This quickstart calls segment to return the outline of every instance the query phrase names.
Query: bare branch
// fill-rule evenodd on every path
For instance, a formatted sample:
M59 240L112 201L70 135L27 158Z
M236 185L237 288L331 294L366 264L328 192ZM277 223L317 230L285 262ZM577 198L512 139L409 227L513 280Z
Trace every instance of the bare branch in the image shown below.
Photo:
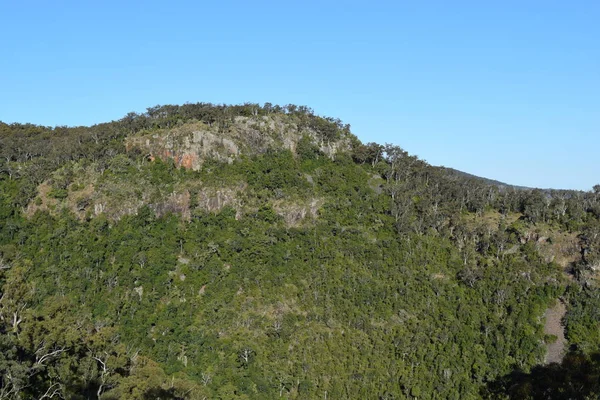
M11 268L12 266L9 264L5 262L3 258L0 258L0 270L7 270Z
M65 351L66 351L66 348L62 347L48 353L40 357L36 357L37 359L35 363L35 365L44 365L44 362L48 361L51 358L59 355Z
M40 400L47 398L54 398L54 396L58 396L62 399L65 399L64 398L61 392L60 384L58 383L53 383L47 390L39 399Z

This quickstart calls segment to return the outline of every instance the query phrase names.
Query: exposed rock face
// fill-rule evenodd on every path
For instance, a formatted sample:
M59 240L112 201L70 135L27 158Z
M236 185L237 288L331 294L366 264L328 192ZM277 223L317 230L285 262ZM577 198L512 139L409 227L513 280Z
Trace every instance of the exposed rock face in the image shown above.
M316 219L318 215L318 210L323 203L323 199L317 199L313 198L304 202L277 202L273 205L276 212L279 215L285 220L286 224L291 227L300 225L304 222L306 218L310 218L312 220Z
M165 135L155 134L140 138L131 138L128 144L132 146L141 148L148 153L151 160L156 158L167 159L173 159L176 165L190 169L197 170L201 168L203 161L210 157L218 160L231 162L233 158L239 155L240 151L238 147L231 139L225 138L221 138L209 131L203 130L194 130L188 133L176 131Z
M295 124L279 116L264 116L260 117L235 117L228 129L219 131L216 127L207 125L200 122L190 122L174 128L146 135L129 137L127 141L127 149L137 148L146 153L150 159L158 158L174 160L175 164L189 169L200 170L204 161L210 158L220 161L231 162L237 157L242 154L250 155L259 154L270 148L288 149L295 153L299 142L303 137L307 137L326 155L333 158L337 152L349 150L351 146L349 138L342 138L336 141L325 141L315 132L307 128L300 128Z
M245 185L240 185L237 189L235 188L224 187L220 188L214 188L204 187L198 194L198 207L209 212L217 212L227 206L234 208L237 212L236 216L238 219L241 214L242 206L243 205L237 192L245 190Z
M171 213L180 214L184 220L190 220L195 207L210 212L218 212L225 207L231 207L236 210L236 217L241 218L244 213L259 208L260 204L246 204L242 195L246 187L245 183L228 187L208 187L199 182L192 188L176 184L172 186L152 184L150 178L142 172L144 160L136 164L124 155L115 157L108 167L89 166L83 167L76 165L71 168L84 168L77 173L78 180L67 189L64 199L52 197L52 181L44 182L39 188L39 196L27 206L30 216L38 210L47 210L54 213L66 208L82 219L102 214L112 220L118 220L127 215L135 215L141 207L148 206L159 216ZM227 121L226 126L208 125L202 122L192 121L170 128L143 132L126 138L126 149L140 151L150 159L173 160L176 166L199 171L207 160L231 163L238 157L256 155L272 150L288 150L295 154L301 151L318 149L321 153L331 158L340 152L351 151L353 137L349 132L341 131L327 137L336 139L327 140L324 134L316 131L294 116L274 114L266 116L245 117L239 116ZM322 204L321 200L287 200L272 204L277 213L284 218L288 226L297 226L316 218L318 209ZM133 184L125 184L118 178L118 174L129 169L140 170L139 180ZM306 175L307 182L314 183L313 176ZM104 174L104 168L110 169L110 174Z
M188 221L191 217L190 212L190 193L186 190L179 193L175 192L171 193L164 201L153 204L151 206L154 210L157 216L166 215L164 214L173 213L180 214L184 220Z

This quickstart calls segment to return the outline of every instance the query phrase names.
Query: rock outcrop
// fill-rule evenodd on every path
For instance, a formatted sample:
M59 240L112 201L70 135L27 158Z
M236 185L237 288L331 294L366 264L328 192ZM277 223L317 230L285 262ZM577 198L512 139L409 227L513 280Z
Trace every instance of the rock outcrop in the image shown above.
M158 158L165 160L172 159L176 165L190 169L199 170L207 159L212 159L224 162L231 162L240 155L251 155L263 153L269 149L287 149L296 154L300 140L306 138L324 154L332 158L340 151L348 151L351 147L350 137L342 137L338 140L330 141L324 139L315 131L306 127L300 127L289 119L278 116L243 117L239 116L234 118L231 124L225 129L207 125L201 122L189 122L171 129L129 137L126 144L128 151L135 148L145 153L151 160Z

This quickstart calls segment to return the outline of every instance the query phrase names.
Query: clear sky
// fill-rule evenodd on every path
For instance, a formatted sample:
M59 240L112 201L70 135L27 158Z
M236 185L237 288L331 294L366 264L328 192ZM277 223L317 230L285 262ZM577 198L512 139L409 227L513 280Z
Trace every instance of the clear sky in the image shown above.
M45 125L86 125L120 118L130 111L141 112L155 104L180 104L187 102L239 103L248 102L309 105L319 114L342 118L361 140L394 143L430 162L518 185L589 190L600 180L600 1L512 1L265 1L27 1L0 0L0 120L7 122L28 122Z

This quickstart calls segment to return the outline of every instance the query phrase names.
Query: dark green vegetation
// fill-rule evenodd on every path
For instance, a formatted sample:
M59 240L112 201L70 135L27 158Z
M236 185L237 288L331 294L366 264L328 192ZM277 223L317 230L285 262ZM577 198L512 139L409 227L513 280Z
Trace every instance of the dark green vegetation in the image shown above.
M566 355L561 364L554 363L546 366L535 366L529 374L521 371L515 371L508 375L499 378L489 383L482 391L482 396L496 398L508 398L521 400L530 399L555 399L559 400L580 399L596 399L600 397L600 356L597 352L590 355L570 353Z
M594 192L516 190L428 165L394 145L361 144L340 121L318 117L307 107L285 106L187 104L152 108L142 115L130 114L118 121L91 127L57 128L0 124L0 398L141 399L163 398L272 399L366 399L503 397L515 386L505 384L515 369L521 382L545 356L544 311L561 297L568 303L565 332L580 362L595 362L584 355L600 348L600 296L594 270L600 266L600 186ZM535 396L534 385L520 385L519 398Z

